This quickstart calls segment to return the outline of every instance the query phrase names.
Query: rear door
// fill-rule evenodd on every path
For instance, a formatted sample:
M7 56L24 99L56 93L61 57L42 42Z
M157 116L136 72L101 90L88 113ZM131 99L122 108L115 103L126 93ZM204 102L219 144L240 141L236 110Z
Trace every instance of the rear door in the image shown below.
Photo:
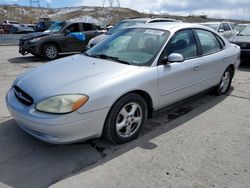
M198 42L201 47L201 64L203 71L202 70L203 78L203 85L207 87L208 88L218 84L222 74L224 71L226 62L228 61L227 56L228 58L228 54L226 54L225 49L225 44L223 40L217 35L216 34L206 30L200 29L194 29L196 37L197 35L197 40Z
M87 45L89 41L89 40L98 35L99 35L99 33L94 25L90 23L82 23L83 31L83 35L85 36L85 40L82 47L85 51Z

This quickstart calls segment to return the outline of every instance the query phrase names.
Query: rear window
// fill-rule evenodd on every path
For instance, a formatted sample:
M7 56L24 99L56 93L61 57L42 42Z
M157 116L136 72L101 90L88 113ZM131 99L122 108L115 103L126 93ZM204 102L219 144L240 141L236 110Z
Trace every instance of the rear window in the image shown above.
M89 31L94 30L94 29L93 25L88 23L84 23L83 25L84 31Z
M203 55L206 55L217 52L221 50L221 47L219 42L216 38L212 32L204 30L199 30L197 29L196 31L200 41L202 48Z

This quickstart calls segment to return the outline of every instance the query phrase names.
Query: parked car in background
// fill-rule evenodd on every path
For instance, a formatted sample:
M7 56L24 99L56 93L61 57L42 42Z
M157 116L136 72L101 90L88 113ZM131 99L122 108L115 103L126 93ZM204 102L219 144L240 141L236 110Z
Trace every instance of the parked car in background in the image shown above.
M39 18L39 20L35 28L34 27L35 32L42 32L48 29L54 22L55 21L51 21L51 18Z
M230 43L225 39L221 37L213 30L207 27L196 24L176 23L167 24L163 23L145 24L125 29L115 33L104 41L84 53L60 59L29 71L17 77L6 96L6 103L10 112L20 127L31 135L46 142L59 144L76 142L104 135L110 141L116 143L125 143L137 137L148 117L152 117L152 112L213 87L216 94L224 94L229 91L232 79L239 64L240 47Z
M0 34L4 34L4 31L1 25L0 26Z
M249 61L250 57L250 25L247 26L235 36L231 37L229 40L230 42L238 45L239 47L240 45L241 51L241 59L248 59Z
M87 45L89 40L94 37L102 33L101 31L97 30L95 25L89 23L79 22L74 22L56 21L49 29L43 32L34 33L28 34L22 37L19 41L19 52L23 55L27 55L25 54L30 53L36 56L43 56L48 59L52 60L57 58L59 53L85 51Z
M94 38L90 40L88 45L88 49L92 47L100 42L109 36L118 31L125 28L140 24L150 23L163 22L181 22L181 21L173 19L163 18L130 18L132 19L124 20L119 22L114 26L111 28L105 33Z
M10 34L11 32L11 28L14 26L18 26L21 24L19 22L6 20L2 23L2 29L3 29L5 34Z
M32 33L34 32L34 28L37 26L34 24L22 24L20 25L12 26L11 29L10 33L13 34L23 34Z
M250 24L238 24L235 26L236 34L237 34L243 30L243 29L249 25Z
M208 22L204 23L199 23L205 26L207 26L211 28L220 33L227 39L231 38L231 37L236 35L236 31L235 31L233 23L229 22Z

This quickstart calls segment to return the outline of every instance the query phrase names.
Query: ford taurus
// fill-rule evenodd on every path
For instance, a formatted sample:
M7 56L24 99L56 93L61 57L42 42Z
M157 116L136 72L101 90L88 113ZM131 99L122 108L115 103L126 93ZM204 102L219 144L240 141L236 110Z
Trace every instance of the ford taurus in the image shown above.
M6 101L8 109L20 127L31 135L46 142L59 144L76 142L104 135L110 141L114 143L124 143L136 138L148 118L152 116L153 112L208 89L213 88L217 94L224 94L229 91L232 79L239 64L240 48L236 45L229 42L210 28L201 25L180 23L156 23L135 26L116 33L83 54L79 54L56 60L24 73L17 77L7 94Z

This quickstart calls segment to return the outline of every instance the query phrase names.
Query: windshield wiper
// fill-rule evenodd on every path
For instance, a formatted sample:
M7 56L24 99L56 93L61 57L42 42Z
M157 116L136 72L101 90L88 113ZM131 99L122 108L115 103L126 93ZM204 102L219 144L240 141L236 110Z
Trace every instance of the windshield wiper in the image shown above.
M126 61L119 59L118 57L108 56L104 54L100 54L92 55L85 53L85 55L96 58L100 59L104 59L116 61L124 64L130 65L130 63Z

